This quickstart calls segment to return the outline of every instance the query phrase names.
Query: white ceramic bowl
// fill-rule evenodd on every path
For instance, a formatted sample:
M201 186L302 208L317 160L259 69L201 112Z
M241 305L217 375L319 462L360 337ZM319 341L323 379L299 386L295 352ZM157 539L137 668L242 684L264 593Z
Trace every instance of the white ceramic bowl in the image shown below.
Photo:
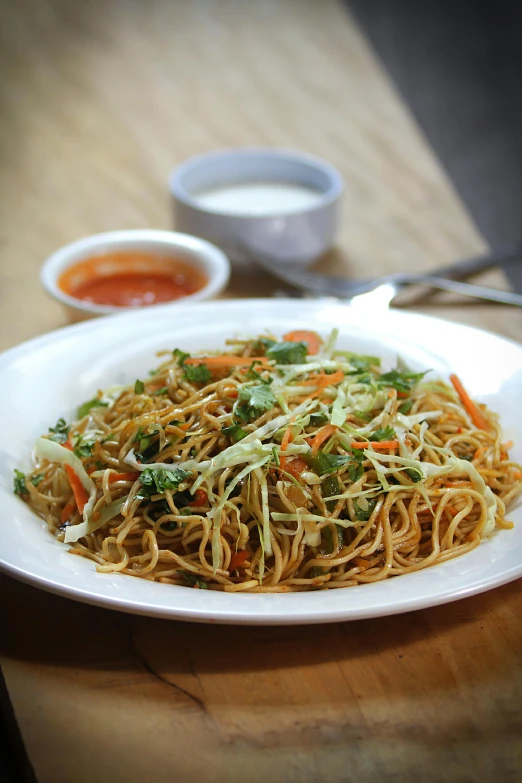
M238 148L210 153L190 159L173 171L170 181L170 189L174 200L176 229L210 240L223 249L232 261L244 264L257 254L264 254L284 264L308 265L332 246L338 226L339 204L343 189L343 181L340 174L331 164L309 155L294 151L260 148ZM237 212L225 211L204 203L202 194L211 190L246 184L252 185L276 183L307 188L314 192L313 201L302 208L288 210L278 206L261 214L248 214L244 205L238 206Z
M65 270L78 263L91 257L107 254L131 251L156 254L160 256L177 258L201 271L208 281L202 288L194 293L173 301L171 304L204 301L215 297L226 287L230 274L230 263L225 254L218 248L202 239L184 234L167 231L142 229L138 230L124 230L91 235L64 246L52 254L43 264L40 277L42 285L50 295L67 306L72 316L77 320L83 318L120 312L131 308L119 306L104 305L83 301L64 292L58 285L58 280Z

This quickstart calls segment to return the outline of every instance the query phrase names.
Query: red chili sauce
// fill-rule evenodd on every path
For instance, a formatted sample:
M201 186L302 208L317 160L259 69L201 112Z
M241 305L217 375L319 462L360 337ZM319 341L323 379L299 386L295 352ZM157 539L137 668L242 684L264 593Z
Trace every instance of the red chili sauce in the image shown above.
M70 267L62 273L58 280L58 285L64 293L83 301L97 304L124 307L146 306L178 299L194 293L206 285L207 279L203 273L186 261L168 256L141 252L119 252L88 258Z

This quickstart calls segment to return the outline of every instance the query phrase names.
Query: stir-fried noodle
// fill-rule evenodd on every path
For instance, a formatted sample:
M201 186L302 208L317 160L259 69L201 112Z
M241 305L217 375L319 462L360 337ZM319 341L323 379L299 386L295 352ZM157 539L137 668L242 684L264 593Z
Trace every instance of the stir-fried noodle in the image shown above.
M179 350L165 354L164 364L131 387L109 389L78 408L78 420L69 425L63 419L35 444L34 468L26 475L16 470L15 491L41 516L58 539L72 545L70 552L95 560L98 571L122 573L173 584L230 591L283 592L346 587L415 571L467 553L496 528L511 528L504 511L522 489L522 467L509 459L496 414L471 400L456 375L450 385L401 368L383 373L379 359L335 349L335 334L325 344L312 332L293 332L277 343L275 336L231 341L227 353L193 358Z

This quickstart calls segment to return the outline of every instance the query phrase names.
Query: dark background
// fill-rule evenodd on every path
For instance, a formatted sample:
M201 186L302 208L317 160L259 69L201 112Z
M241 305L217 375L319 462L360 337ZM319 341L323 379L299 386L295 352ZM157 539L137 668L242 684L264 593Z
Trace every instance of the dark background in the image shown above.
M520 215L522 200L522 0L501 0L497 2L476 2L465 0L343 0L353 14L415 118L486 240L494 247L522 238ZM0 780L4 783L31 782L35 780L26 757L3 681L0 673L0 711L4 721L0 728Z

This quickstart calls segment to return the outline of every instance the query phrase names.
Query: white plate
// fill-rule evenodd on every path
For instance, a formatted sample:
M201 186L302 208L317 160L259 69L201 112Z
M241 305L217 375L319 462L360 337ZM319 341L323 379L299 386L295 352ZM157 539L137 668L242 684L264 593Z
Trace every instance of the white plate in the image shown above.
M93 396L96 390L116 383L131 382L156 365L156 350L178 347L191 351L222 346L226 338L237 333L256 334L268 329L278 334L300 327L313 328L326 335L334 325L340 329L339 346L362 352L378 354L390 368L399 354L415 369L433 368L440 376L456 370L471 393L501 414L506 437L515 440L514 459L522 460L522 418L519 413L522 396L522 346L486 332L416 314L384 310L369 317L354 307L322 301L247 300L158 307L83 323L37 338L0 356L0 500L2 511L0 522L0 568L12 576L52 592L85 602L134 613L204 622L248 624L289 624L343 621L400 613L440 604L482 592L522 576L522 507L508 515L517 523L513 531L499 531L472 552L440 566L375 583L334 591L282 594L228 594L150 582L129 576L97 574L93 562L69 554L47 531L41 520L13 493L13 469L27 467L34 440L60 417L71 418L78 403Z

